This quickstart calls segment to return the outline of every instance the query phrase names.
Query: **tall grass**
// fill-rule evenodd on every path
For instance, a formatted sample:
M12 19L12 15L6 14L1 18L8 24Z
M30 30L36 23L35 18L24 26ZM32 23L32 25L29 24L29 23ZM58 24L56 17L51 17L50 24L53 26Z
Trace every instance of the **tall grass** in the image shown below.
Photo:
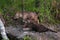
M6 19L10 20L10 18L11 16L14 16L14 15L16 11L22 11L22 8L23 8L23 11L32 11L32 12L39 12L39 20L40 20L40 22L49 22L49 23L57 23L58 21L56 20L55 15L57 14L57 10L59 14L59 10L58 10L59 8L56 7L58 3L60 3L59 0L23 0L23 3L22 0L0 0L0 12L3 13L3 14ZM36 7L37 6L37 4L39 5L39 7ZM7 16L9 13L10 17ZM39 3L36 4L36 2L38 2L39 1ZM56 1L56 3L53 3L54 1ZM54 5L56 5L56 6L54 6L52 4L53 3ZM22 7L22 5L24 6ZM56 8L55 7L56 7ZM60 21L60 20L59 21Z

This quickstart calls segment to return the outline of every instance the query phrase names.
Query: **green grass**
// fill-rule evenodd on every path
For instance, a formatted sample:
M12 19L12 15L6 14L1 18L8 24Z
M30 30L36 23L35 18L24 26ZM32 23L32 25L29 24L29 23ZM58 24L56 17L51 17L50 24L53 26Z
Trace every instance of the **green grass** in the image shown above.
M53 8L52 4L53 3L51 2L56 0L26 0L25 0L22 2L22 0L5 0L7 1L3 0L0 0L0 13L2 13L4 15L5 19L9 21L11 16L15 16L13 15L18 11L22 11L22 4L23 4L23 9L26 11L39 12L39 18L40 22L47 22L47 21L51 23L56 23L60 22L58 21L54 18L55 16L54 15L58 13L55 11L57 9L59 11L57 8L51 9ZM10 14L10 17L8 17L5 15ZM56 1L57 3L59 3L59 0L57 0ZM39 7L37 7L36 8L37 4L39 4ZM36 2L38 2L39 1L39 3L36 4ZM53 9L53 12L50 11L52 11ZM45 20L46 19L48 20ZM57 21L58 22L56 22L56 21Z
M27 36L26 36L22 39L27 40L32 40L31 37Z

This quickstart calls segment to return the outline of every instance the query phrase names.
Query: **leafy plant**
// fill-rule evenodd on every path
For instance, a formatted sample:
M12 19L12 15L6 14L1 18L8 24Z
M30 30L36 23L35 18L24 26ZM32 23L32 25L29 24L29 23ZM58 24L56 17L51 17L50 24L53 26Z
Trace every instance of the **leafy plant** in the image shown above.
M27 36L26 36L22 39L27 40L32 40L31 37Z

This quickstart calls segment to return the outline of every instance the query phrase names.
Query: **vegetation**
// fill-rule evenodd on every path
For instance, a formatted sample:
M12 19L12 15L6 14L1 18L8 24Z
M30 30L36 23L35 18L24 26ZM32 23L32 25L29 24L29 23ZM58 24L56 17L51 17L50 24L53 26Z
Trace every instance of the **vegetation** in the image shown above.
M28 36L26 36L22 39L27 40L33 40Z
M29 12L27 11L32 12L36 12L38 14L40 23L51 23L55 24L60 23L60 0L0 0L0 12L3 16L6 21L8 21L8 23L10 23L15 24L13 23L12 23L12 19L17 11L22 12L26 11ZM27 36L23 38L25 39L23 40L33 40L28 36ZM2 39L5 40L7 39ZM20 20L19 19L19 21L20 21ZM4 37L4 36L3 35L3 37Z
M48 22L48 23L54 23L55 24L55 23L60 23L60 19L59 18L60 18L59 16L60 15L60 9L59 8L60 3L59 0L6 0L6 1L5 0L0 0L0 13L3 13L4 17L6 20L10 20L12 16L14 16L15 12L17 12L17 11L22 11L23 8L23 11L32 11L32 12L38 12L39 13L39 20L40 20L40 22ZM10 15L10 17L6 15ZM59 17L59 18L58 17Z
M24 36L23 40L36 40L38 39L30 36L32 35L27 35L25 36Z

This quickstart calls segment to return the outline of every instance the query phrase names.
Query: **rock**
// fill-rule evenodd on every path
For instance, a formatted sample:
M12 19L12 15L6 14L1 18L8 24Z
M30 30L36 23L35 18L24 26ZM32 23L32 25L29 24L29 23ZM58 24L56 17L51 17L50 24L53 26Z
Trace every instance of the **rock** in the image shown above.
M28 35L29 37L29 34L32 39L43 40L60 40L60 35L59 37L60 32L55 33L50 31L44 32L38 33L40 32L29 31L25 31L21 30L20 32L20 27L16 27L10 26L11 27L6 27L6 30L7 34L10 39L10 40L23 40L24 36ZM0 35L0 37L1 37L1 36ZM15 38L16 38L17 39L15 39Z

